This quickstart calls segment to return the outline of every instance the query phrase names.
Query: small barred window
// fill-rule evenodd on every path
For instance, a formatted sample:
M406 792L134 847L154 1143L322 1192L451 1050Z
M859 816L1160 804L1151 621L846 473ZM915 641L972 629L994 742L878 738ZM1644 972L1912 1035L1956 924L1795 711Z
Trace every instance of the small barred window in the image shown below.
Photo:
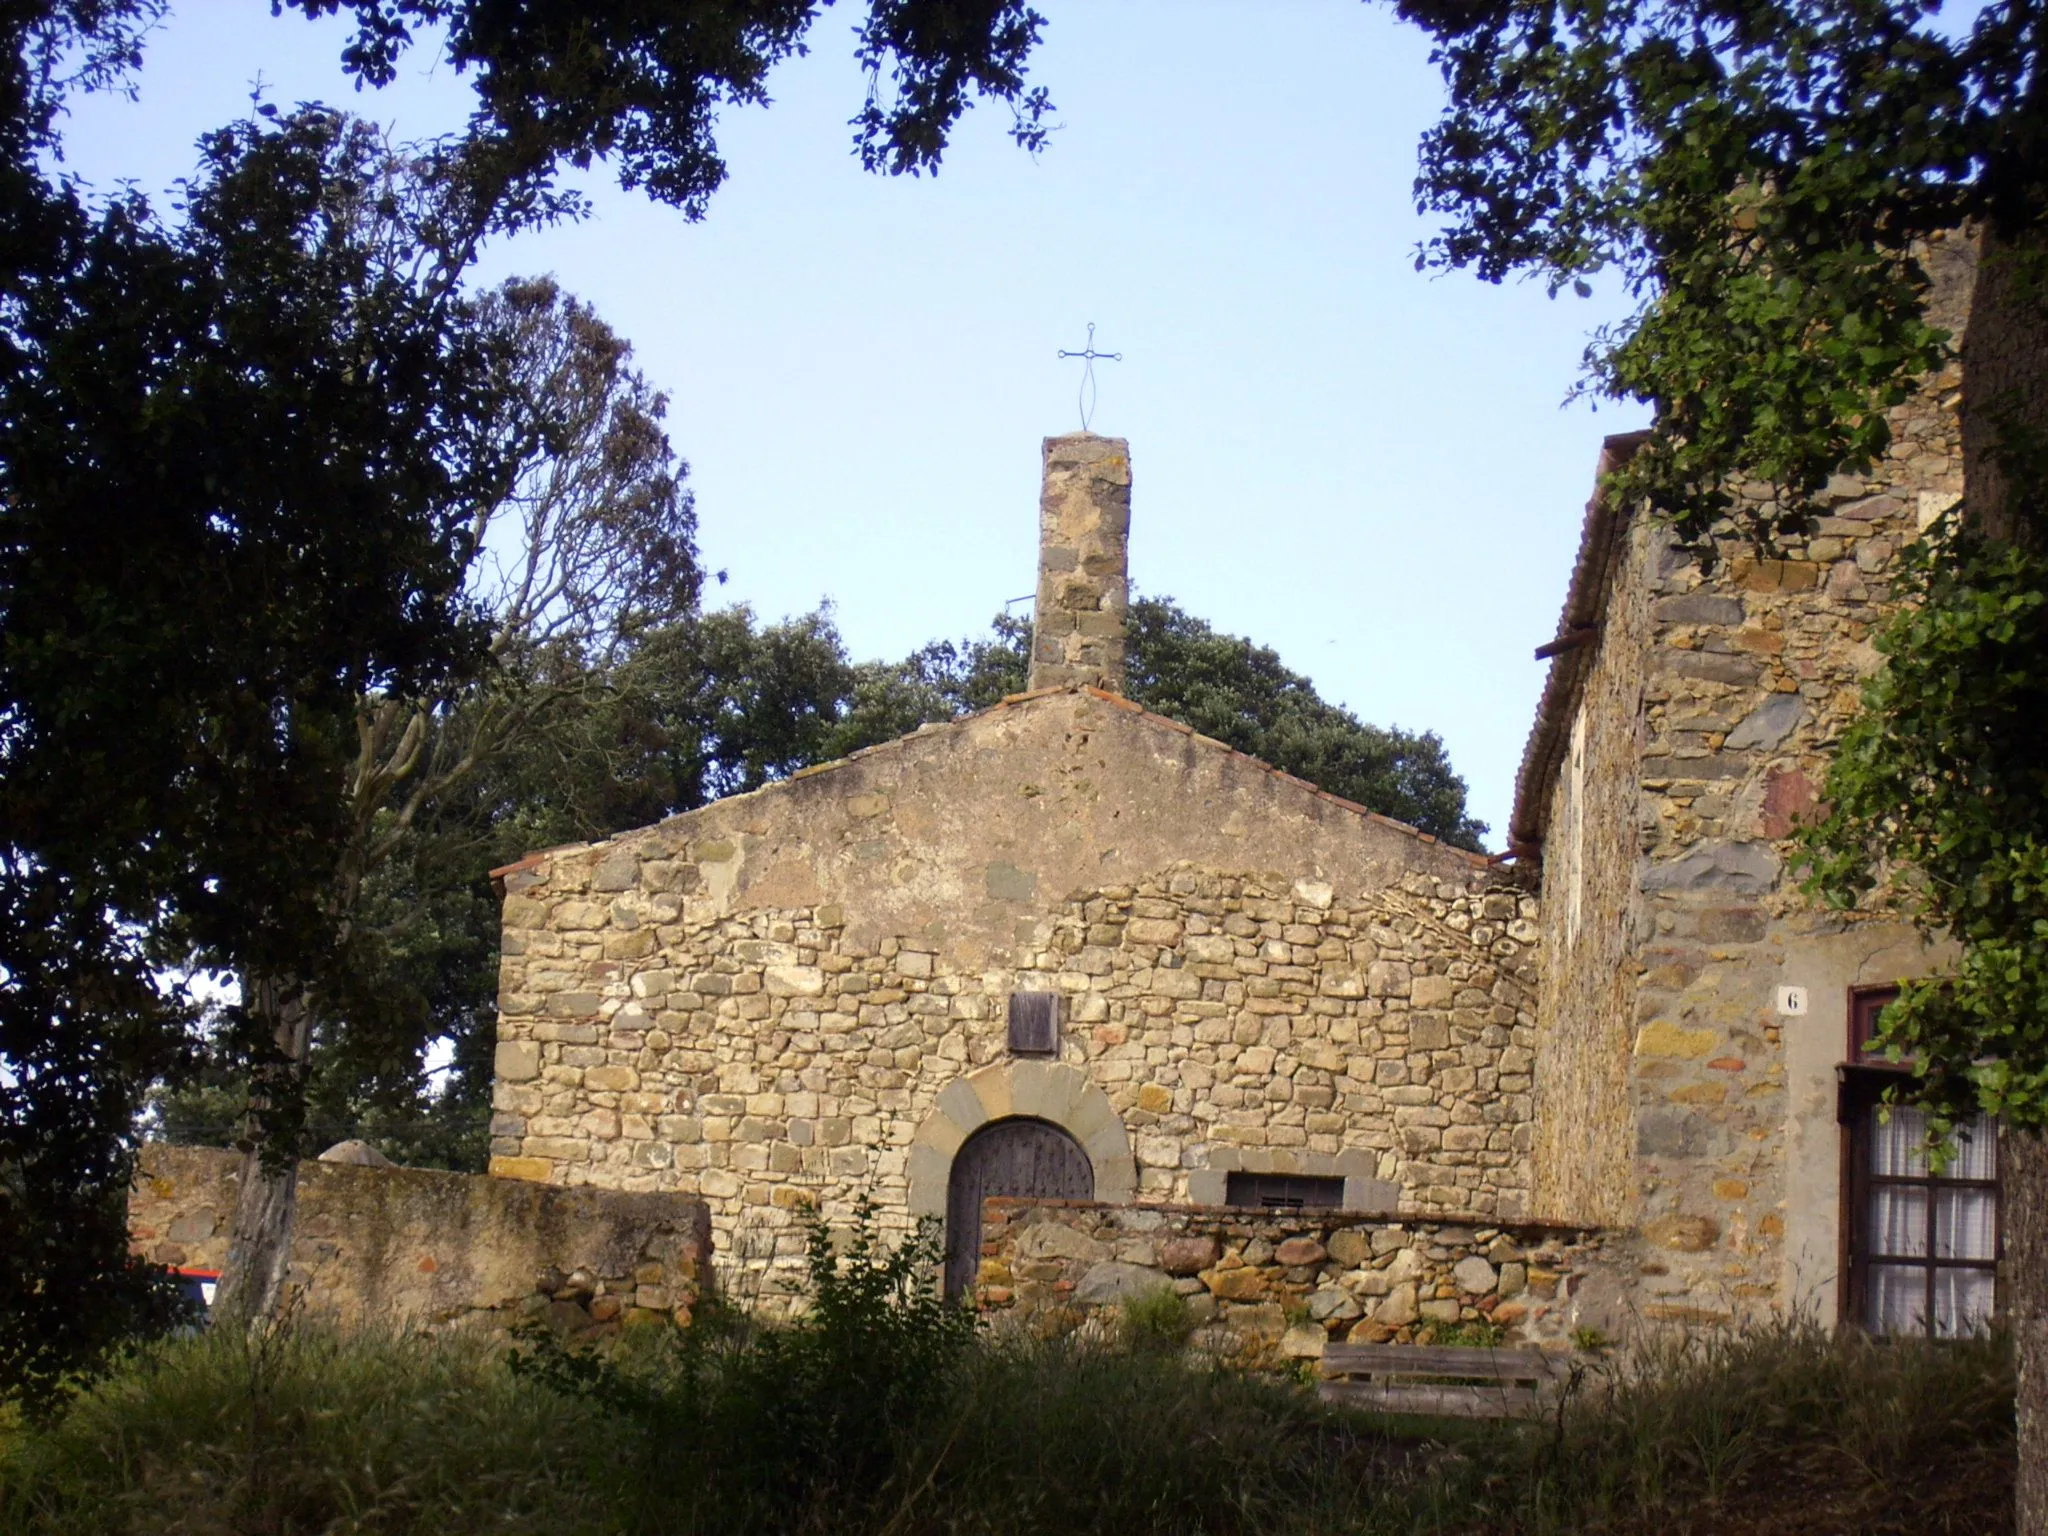
M1342 1208L1345 1181L1340 1177L1265 1174L1233 1172L1228 1175L1226 1201L1227 1205L1271 1209Z

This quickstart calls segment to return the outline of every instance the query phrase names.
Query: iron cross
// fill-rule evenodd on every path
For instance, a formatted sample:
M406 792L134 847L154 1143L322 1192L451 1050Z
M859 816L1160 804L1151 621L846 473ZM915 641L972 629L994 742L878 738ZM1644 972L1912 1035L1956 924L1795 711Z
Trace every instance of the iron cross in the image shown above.
M1084 370L1078 400L1084 434L1091 430L1092 415L1096 404L1096 385L1093 365L1096 360L1122 361L1122 353L1096 352L1093 343L1096 326L1092 321L1087 325L1087 340L1083 350L1060 349L1056 355L1061 359L1084 359Z

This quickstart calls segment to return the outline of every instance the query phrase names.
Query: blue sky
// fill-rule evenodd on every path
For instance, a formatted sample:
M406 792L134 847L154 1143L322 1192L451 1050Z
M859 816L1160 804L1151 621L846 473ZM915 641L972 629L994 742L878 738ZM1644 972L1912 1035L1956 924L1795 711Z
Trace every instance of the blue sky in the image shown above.
M1076 428L1077 364L1055 360L1097 323L1097 345L1126 359L1100 366L1095 430L1129 437L1134 461L1133 580L1223 627L1256 638L1368 720L1443 734L1498 847L1542 670L1529 651L1552 634L1601 436L1645 424L1636 406L1561 407L1590 329L1623 314L1621 295L1550 300L1539 287L1416 273L1414 249L1429 230L1411 206L1416 142L1442 101L1422 38L1354 0L1037 0L1050 22L1034 72L1059 107L1051 147L1034 159L1010 145L1001 108L971 114L937 178L883 180L858 170L845 124L863 98L847 8L825 11L808 55L772 76L773 107L729 113L721 137L733 175L699 225L591 174L594 218L491 248L479 279L551 271L634 342L642 369L671 397L670 434L692 466L705 562L730 578L713 596L777 617L830 601L855 656L896 656L929 639L980 631L997 607L1032 590L1039 438ZM159 189L190 169L197 134L244 111L259 77L270 100L346 103L410 137L457 126L468 109L465 83L422 51L391 90L357 95L337 68L344 27L270 15L263 0L178 0L149 44L137 98L81 102L66 127L69 167L102 187L124 178Z

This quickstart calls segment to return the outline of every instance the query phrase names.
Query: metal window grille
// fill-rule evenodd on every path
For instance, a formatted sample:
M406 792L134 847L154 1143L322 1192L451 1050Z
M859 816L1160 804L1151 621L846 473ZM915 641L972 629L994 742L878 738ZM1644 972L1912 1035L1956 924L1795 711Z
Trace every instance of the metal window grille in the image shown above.
M1229 1206L1277 1209L1342 1208L1344 1181L1342 1177L1287 1175L1233 1172L1228 1174L1226 1184L1226 1202Z
M1059 1047L1059 994L1047 992L1018 992L1010 994L1008 1002L1008 1048L1013 1054L1036 1055L1056 1055Z

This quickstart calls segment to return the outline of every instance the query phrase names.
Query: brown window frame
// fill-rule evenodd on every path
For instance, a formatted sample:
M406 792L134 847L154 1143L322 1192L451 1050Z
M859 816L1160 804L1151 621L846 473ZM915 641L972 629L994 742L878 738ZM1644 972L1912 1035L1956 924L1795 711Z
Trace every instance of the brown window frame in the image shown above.
M1909 1060L1894 1062L1870 1048L1883 1010L1900 995L1901 987L1897 984L1852 986L1848 991L1848 1022L1849 1034L1847 1063L1852 1066L1882 1069L1909 1077L1914 1076L1914 1063Z
M1849 988L1846 1060L1838 1069L1838 1120L1842 1128L1839 1316L1842 1322L1868 1330L1868 1273L1875 1262L1924 1270L1926 1291L1922 1336L1932 1337L1936 1277L1942 1269L1989 1270L1993 1276L1993 1317L2005 1314L2007 1302L2002 1265L2004 1249L2003 1147L1994 1142L1994 1179L1978 1180L1933 1176L1882 1176L1871 1173L1873 1117L1887 1090L1913 1082L1917 1075L1911 1062L1892 1062L1868 1049L1879 1015L1901 990L1896 984ZM1988 1190L1993 1196L1993 1258L1986 1260L1941 1259L1936 1253L1937 1192L1944 1189ZM1922 1187L1926 1192L1927 1224L1923 1256L1873 1255L1867 1234L1871 1196L1876 1187Z

